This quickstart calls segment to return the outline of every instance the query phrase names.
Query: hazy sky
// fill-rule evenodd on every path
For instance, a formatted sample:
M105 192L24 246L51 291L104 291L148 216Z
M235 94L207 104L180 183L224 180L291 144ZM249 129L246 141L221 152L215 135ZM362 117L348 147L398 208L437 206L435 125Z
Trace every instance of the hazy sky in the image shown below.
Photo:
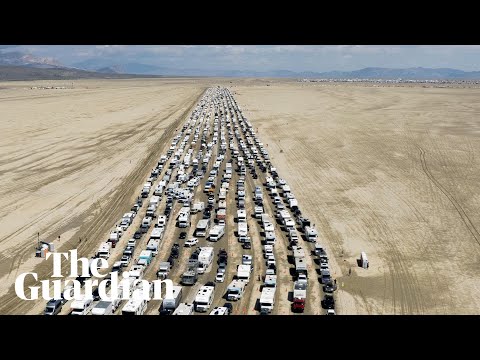
M275 70L310 71L354 70L366 67L390 67L394 68L417 67L449 67L464 70L480 70L480 45L466 46L431 46L367 45L311 46L281 45L263 46L255 45L215 46L211 45L197 46L152 46L100 45L66 46L54 45L36 46L21 45L3 51L22 51L35 55L53 57L66 65L70 65L94 58L103 60L112 64L123 64L131 62L185 69L189 68L227 70L255 70L260 71Z

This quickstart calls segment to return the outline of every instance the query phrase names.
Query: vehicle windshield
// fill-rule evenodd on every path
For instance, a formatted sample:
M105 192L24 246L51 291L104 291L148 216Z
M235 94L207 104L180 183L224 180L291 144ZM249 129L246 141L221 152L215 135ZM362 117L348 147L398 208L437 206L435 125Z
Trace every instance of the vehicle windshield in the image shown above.
M55 309L54 307L47 306L49 307L46 307L45 312L48 313L52 313L56 310Z

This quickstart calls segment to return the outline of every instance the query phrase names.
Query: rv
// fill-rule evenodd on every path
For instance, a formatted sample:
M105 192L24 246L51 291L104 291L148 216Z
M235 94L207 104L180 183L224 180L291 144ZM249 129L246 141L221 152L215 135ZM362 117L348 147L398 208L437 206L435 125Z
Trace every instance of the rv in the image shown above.
M261 314L270 314L273 310L274 305L275 301L275 292L276 288L272 287L264 287L262 290L260 298L260 310Z
M165 227L167 221L167 217L164 215L160 215L158 218L156 227L163 228Z
M318 237L318 233L316 229L314 227L306 226L305 229L305 234L309 242L316 242L316 241Z
M131 267L129 271L129 278L141 280L143 278L144 270L145 270L145 266L138 264L136 264Z
M269 256L274 255L273 252L273 245L265 245L264 248L264 257L267 259Z
M198 312L206 312L210 307L213 301L214 295L214 287L212 286L202 286L199 290L195 298L195 310Z
M237 272L236 279L245 281L245 282L247 285L250 279L250 275L252 270L252 266L250 265L243 265L243 264L237 266Z
M267 287L271 287L275 288L276 286L276 282L277 276L275 275L266 275L265 277L264 286Z
M170 298L164 298L160 309L160 314L165 315L169 315L173 313L178 306L182 298L182 286L173 286L173 296Z
M200 237L205 237L210 226L210 219L203 219L198 221L197 226L195 232L195 236Z
M212 247L202 247L198 256L198 273L201 274L205 273L206 270L212 263L214 255L214 248Z
M162 239L164 232L164 228L162 227L157 227L153 229L151 235L150 234L150 239L155 239L159 241L161 239Z
M163 192L164 188L165 187L161 185L157 185L156 189L155 187L154 195L159 196L161 196Z
M247 220L246 210L244 209L241 209L237 210L237 216L238 222L246 222Z
M167 278L171 268L171 266L170 262L161 262L159 266L159 270L157 272L157 278L162 280Z
M196 213L201 212L203 211L205 207L205 203L203 202L197 202L193 204L191 211L192 214Z
M216 217L219 223L225 223L226 217L226 209L219 209L217 212L217 213Z
M112 315L115 310L113 307L113 302L111 301L100 301L93 307L92 312L91 310L92 315Z
M229 315L229 309L225 307L215 307L210 313L209 315Z
M157 208L161 200L161 198L162 197L158 196L155 195L151 197L149 202L149 206L154 205L156 209Z
M178 305L178 306L175 310L172 315L192 315L194 310L194 304L182 303Z
M147 308L147 301L143 299L130 299L127 303L122 309L122 315L143 315L145 312Z
M111 243L107 242L105 242L100 245L98 250L97 252L97 256L106 260L108 260L110 256L110 253Z
M141 231L144 233L146 233L148 230L151 224L151 218L147 217L145 217L142 221L141 227Z
M182 278L181 283L184 285L193 285L197 282L198 276L198 270L199 264L198 260L194 259L189 259L187 266L187 270L182 274Z
M153 258L153 253L152 251L147 249L148 250L144 250L140 253L139 260L145 260L146 265L148 266L151 262Z
M290 200L289 198L289 206L292 210L296 208L298 208L298 202L295 198L291 198Z
M70 309L72 309L71 315L87 315L91 309L93 305L93 300L94 299L85 297L80 299L73 301L70 307Z
M226 209L226 201L224 200L220 200L218 206L219 209Z
M292 219L289 219L285 220L284 224L287 232L294 231L295 229L295 221Z
M123 293L123 289L124 287L129 290L126 290L126 294L129 296L131 296L135 288L134 278L130 278L124 282L120 282L118 286L118 294L119 298L121 298ZM117 306L118 308L118 303Z
M269 231L267 232L265 232L265 240L267 245L275 245L276 238L275 233L276 232Z
M183 228L185 228L189 226L190 224L190 209L187 207L182 207L178 216L178 227Z
M238 236L240 237L244 237L248 235L248 226L246 222L239 222L238 225L238 230L237 228Z
M265 227L267 224L271 224L272 223L271 221L271 217L267 214L265 213L261 215L262 225L265 229Z
M219 240L223 237L224 233L225 227L221 225L215 225L210 231L209 236L209 240L215 242Z
M219 196L219 200L221 201L225 201L226 199L227 192L225 188L223 188L223 185L221 189L220 188ZM227 185L228 187L228 184Z
M305 308L305 304L307 293L307 282L304 280L297 280L294 284L293 295L293 299L292 310L295 311L303 312Z
M263 206L255 206L254 210L255 218L257 218L257 219L262 217L263 213Z
M245 289L245 286L248 284L244 281L242 280L233 280L229 285L227 289L227 300L232 301L236 301L241 299L244 293Z
M160 240L158 239L151 238L147 244L146 250L147 250L151 251L153 256L156 256L158 253L158 251Z

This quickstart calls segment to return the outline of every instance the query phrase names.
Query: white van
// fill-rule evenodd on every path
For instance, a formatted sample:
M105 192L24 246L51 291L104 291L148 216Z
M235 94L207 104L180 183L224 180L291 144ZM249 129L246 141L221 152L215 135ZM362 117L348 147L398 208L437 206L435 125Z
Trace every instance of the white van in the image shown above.
M122 308L122 315L143 315L145 312L147 308L147 301L144 299L130 299L126 305Z
M73 301L70 307L72 310L71 315L87 315L93 306L93 299L91 298L84 298L77 300Z
M210 286L202 286L199 290L195 298L195 310L198 312L206 312L210 307L213 301L214 295L214 287Z

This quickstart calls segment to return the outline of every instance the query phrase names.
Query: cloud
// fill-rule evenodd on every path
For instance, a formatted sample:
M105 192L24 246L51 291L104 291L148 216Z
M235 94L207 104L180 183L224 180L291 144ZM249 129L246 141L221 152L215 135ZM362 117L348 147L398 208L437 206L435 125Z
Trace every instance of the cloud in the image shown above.
M355 70L365 67L449 67L467 70L479 70L480 62L480 45L444 45L440 46L424 45L287 45L136 45L132 46L122 45L70 45L66 46L52 45L47 46L31 45L0 45L0 51L6 51L10 48L26 53L46 57L53 57L67 65L95 59L110 64L140 63L150 65L184 68L195 68L213 70L251 70L255 71L272 70L312 71Z
M19 46L17 45L0 45L0 51L7 49L13 48L17 48Z

